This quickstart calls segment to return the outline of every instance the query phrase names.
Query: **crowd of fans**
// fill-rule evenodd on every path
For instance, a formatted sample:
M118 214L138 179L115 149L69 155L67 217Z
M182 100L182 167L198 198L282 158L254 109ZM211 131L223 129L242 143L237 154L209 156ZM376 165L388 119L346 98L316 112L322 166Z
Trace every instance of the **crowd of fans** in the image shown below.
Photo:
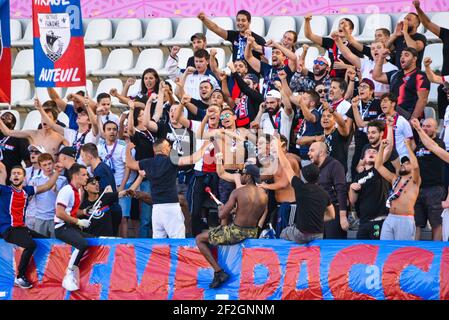
M223 30L202 12L197 16L207 28L232 44L232 60L224 71L218 68L215 50L206 51L206 38L201 32L191 36L194 53L184 70L178 66L179 47L172 47L166 68L176 87L164 81L154 69L147 69L142 73L140 93L130 97L128 89L137 79L128 78L121 93L116 90L99 94L95 102L81 90L64 101L53 88L48 89L50 101L34 101L42 117L38 130L14 130L16 119L8 111L1 116L0 232L5 240L24 248L15 284L24 288L32 287L25 275L27 265L36 246L33 237L55 237L75 247L63 285L68 290L78 290L78 263L88 247L86 237L196 238L198 246L216 272L211 287L220 286L229 277L214 260L208 245L233 244L248 238L281 238L302 243L317 239L346 239L349 227L357 229L357 239L420 240L420 230L430 224L434 241L448 240L442 225L442 210L449 208L447 193L449 181L449 113L446 109L449 93L449 30L433 24L420 7L419 1L413 1L417 13L410 13L398 23L393 33L382 28L375 31L375 40L368 46L360 43L351 35L355 25L348 19L342 19L337 30L329 38L316 35L311 27L312 16L305 16L305 36L328 53L314 57L311 71L304 66L309 47L304 43L301 56L296 55L297 33L288 30L280 42L267 41L250 30L251 14L243 9L236 16L237 30ZM430 57L422 57L427 39L416 31L421 23L443 41L444 59L442 76L432 72ZM424 117L431 82L440 84L438 113L441 120ZM129 107L119 117L111 112L112 96ZM57 121L58 112L64 112L70 120L68 127Z

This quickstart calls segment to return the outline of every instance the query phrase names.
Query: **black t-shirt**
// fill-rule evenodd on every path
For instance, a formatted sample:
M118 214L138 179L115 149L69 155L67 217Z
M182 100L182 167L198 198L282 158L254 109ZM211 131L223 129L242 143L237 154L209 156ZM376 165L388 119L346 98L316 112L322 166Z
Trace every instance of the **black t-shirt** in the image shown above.
M0 161L5 165L7 172L7 182L9 179L10 172L13 167L17 165L21 165L21 160L30 160L30 155L28 149L29 144L27 139L18 138L12 137L7 137L0 133Z
M377 119L380 114L381 116L382 112L380 105L380 99L374 99L365 104L362 100L360 105L359 103L358 109L363 121L369 121ZM362 148L366 144L369 142L364 128L360 128L356 127L354 135L356 149L358 147ZM352 107L351 107L346 114L347 117L353 120L356 126L355 121L354 113Z
M384 163L384 166L390 171L394 173L395 171L395 169L392 163L392 161L395 161L399 156L395 147L393 149L388 160ZM363 147L360 160L362 160L364 156L365 152L368 148L371 148L376 150L379 151L380 145L376 147L372 147L371 144L368 143Z
M443 57L449 57L449 29L444 28L440 26L440 39L442 40L443 46ZM449 58L444 58L443 61L442 70L442 74L445 75L449 74Z
M342 136L336 128L330 135L325 135L325 142L328 148L329 155L333 158L339 161L343 166L346 173L347 169L347 143L348 141L347 137Z
M351 65L351 63L342 55L341 54L333 39L328 37L323 37L322 40L322 47L326 49L328 51L330 60L331 60L332 66L336 58L341 61L347 64ZM332 70L331 72L331 76L333 77L337 77L344 78L346 72L345 68L340 70ZM347 46L353 54L354 54L360 58L363 58L364 55L350 44L347 45Z
M152 158L139 161L139 169L145 171L146 177L151 183L151 193L153 204L178 203L178 195L176 185L176 181L178 170L178 166L172 163L171 158L160 154Z
M399 36L395 41L393 44L395 48L395 63L398 68L401 69L400 60L401 54L404 49L408 47L405 40L404 36ZM411 35L411 38L415 41L421 40L423 43L425 47L427 43L427 41L426 37L422 34L418 33L413 34L415 35ZM418 53L417 66L420 70L422 61L423 59L424 49L424 47L423 50L419 52Z
M130 137L130 141L135 145L135 160L139 161L145 159L149 158L154 157L153 145L155 138L153 134L149 130L141 131L135 128L135 134Z
M112 222L111 211L111 207L114 203L118 202L118 193L113 192L111 193L105 193L99 202L98 210L98 214L93 216L91 220L91 225L84 231L97 237L102 236L113 236ZM80 209L92 208L96 201L89 201L86 194L86 197L80 206Z
M195 145L196 139L192 130L188 128L173 128L170 123L164 123L160 122L156 125L158 125L158 134L157 134L159 138L164 138L171 144L172 148L170 155L170 157L176 161L179 157L192 155L196 151L196 147ZM178 167L180 170L186 170L193 169L194 165L189 166Z
M188 120L202 121L206 114L206 111L208 107L209 106L205 103L203 101L192 98L190 102L198 108L196 116L187 109L188 113Z
M316 184L304 183L296 175L291 179L291 183L295 191L295 197L297 205L296 209L295 220L296 226L301 232L314 233L324 233L324 216L326 208L331 204L331 200L327 192L320 186Z
M438 157L424 146L421 141L419 141L415 153L418 160L420 170L421 180L421 188L435 186L440 186L444 185L443 176L443 170L445 162ZM432 140L434 140L441 148L445 149L445 144L440 138L436 138Z
M398 102L397 106L399 107L411 115L415 108L416 104L418 100L418 91L430 91L430 83L425 73L420 70L416 69L406 75L403 70L391 71L386 73L387 78L390 85L390 91L395 94L398 98ZM399 110L396 111L407 119L411 118L405 115Z
M100 177L99 186L100 184L100 192L104 192L103 191L109 184L112 188L112 192L117 192L117 184L115 180L114 175L110 167L103 162L101 162L95 169L92 175ZM110 207L111 211L118 212L122 213L121 212L121 208L117 199L117 201L111 204Z
M274 85L275 81L280 81L278 74L279 71L285 71L287 80L289 83L294 73L294 71L292 71L288 65L284 65L280 68L276 68L266 63L262 62L260 64L260 73L264 80L262 94L265 96L268 91L273 90L277 90L275 86Z
M233 50L232 51L232 61L240 60L244 60L244 53L247 42L246 37L241 36L239 31L231 30L227 30L227 40L231 42ZM266 42L264 38L253 32L251 34L255 39L256 43L264 47ZM262 54L253 50L253 56L259 60L261 59ZM253 73L258 74L254 70L248 64L248 73Z
M361 184L361 188L358 193L358 199L355 206L356 211L361 223L366 223L375 218L387 214L386 201L389 188L389 184L373 167L372 169L366 170L356 175L354 182L360 183L360 179L366 178L366 183Z

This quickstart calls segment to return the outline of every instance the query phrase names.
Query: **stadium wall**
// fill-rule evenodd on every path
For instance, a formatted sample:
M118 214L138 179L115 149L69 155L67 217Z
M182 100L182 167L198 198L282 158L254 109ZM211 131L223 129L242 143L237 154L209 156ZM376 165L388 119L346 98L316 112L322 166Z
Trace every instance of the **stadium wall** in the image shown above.
M14 287L14 269L21 254L20 250L0 239L0 300L89 299L113 300L117 299L200 300L226 299L255 300L288 299L366 299L370 300L397 299L417 300L426 299L449 299L449 247L447 243L439 242L359 241L314 241L306 247L282 240L249 240L237 245L219 247L216 253L220 264L232 275L229 281L221 288L215 290L207 289L213 275L213 271L198 250L193 239L178 240L122 239L89 239L90 249L81 262L81 290L69 294L61 286L72 248L54 239L38 239L36 252L28 270L28 277L34 284L34 288L25 290Z
M115 0L111 1L97 0L81 0L83 14L83 18L124 18L179 17L189 17L196 16L198 12L202 11L211 16L234 16L239 9L247 9L255 16L302 16L308 13L312 13L316 15L347 14L399 13L412 11L412 0L279 0L275 1L269 0L165 0ZM31 18L31 11L30 0L11 0L11 19ZM421 0L423 11L430 12L449 11L449 0Z

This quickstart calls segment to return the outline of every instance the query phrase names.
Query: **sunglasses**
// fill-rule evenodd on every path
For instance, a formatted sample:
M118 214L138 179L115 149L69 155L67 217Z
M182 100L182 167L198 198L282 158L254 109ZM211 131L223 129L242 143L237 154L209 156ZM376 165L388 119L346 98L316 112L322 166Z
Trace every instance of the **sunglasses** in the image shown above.
M321 89L317 90L318 95L319 94L324 93L328 93L329 90L327 89Z
M321 60L314 60L313 63L316 64L321 65L319 66L327 65L327 63Z
M220 120L224 120L230 118L232 115L229 113L225 114L220 116Z
M370 86L368 85L359 85L359 89L370 89Z

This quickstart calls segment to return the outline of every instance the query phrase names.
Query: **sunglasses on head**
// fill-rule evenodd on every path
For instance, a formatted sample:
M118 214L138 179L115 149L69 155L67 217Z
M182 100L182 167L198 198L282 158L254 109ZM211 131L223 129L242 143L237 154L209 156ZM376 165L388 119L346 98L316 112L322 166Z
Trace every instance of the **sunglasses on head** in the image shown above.
M229 113L225 113L227 114L224 114L220 116L220 120L222 120L230 118L232 115Z
M327 63L321 60L313 60L315 61L312 63L317 64L321 66L322 66L326 64L327 66Z

